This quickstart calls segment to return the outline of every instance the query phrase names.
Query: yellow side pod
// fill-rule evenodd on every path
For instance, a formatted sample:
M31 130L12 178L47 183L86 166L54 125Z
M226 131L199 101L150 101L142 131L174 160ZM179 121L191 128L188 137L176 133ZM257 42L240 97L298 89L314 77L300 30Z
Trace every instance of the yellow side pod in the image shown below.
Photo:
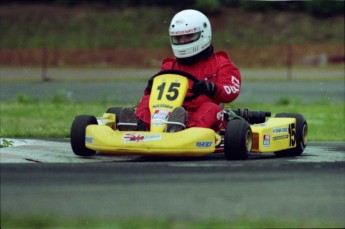
M253 141L252 152L256 153L261 152L275 152L287 149L296 147L296 120L293 118L270 118L264 123L252 125L251 127L253 135Z

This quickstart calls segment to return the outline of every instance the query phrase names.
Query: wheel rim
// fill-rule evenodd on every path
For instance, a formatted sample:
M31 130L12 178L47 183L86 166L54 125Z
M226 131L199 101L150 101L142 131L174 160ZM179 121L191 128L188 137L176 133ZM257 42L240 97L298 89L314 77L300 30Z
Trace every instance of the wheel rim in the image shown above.
M246 134L246 146L247 152L250 152L252 148L252 133L249 129Z

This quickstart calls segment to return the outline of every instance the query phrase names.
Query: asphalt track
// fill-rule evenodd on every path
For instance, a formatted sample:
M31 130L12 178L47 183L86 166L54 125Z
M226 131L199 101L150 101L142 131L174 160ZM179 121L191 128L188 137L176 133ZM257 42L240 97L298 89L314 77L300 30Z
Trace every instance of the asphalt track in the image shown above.
M250 157L247 161L226 161L222 154L215 154L204 157L182 158L169 158L114 156L97 155L90 158L81 158L72 154L68 139L56 141L14 139L14 147L1 148L1 215L25 215L70 217L74 218L83 217L109 217L113 219L137 217L164 219L221 219L234 220L240 218L285 220L309 222L321 221L332 222L345 226L345 146L344 142L334 143L311 142L301 157L280 158L270 154Z
M138 218L187 219L273 219L309 222L320 221L334 222L345 227L345 143L311 142L301 157L278 158L272 154L253 156L247 161L226 161L221 153L199 158L166 158L111 156L97 155L91 158L81 158L72 154L68 139L49 140L23 139L14 139L14 147L0 148L1 182L1 216L11 215L76 217ZM104 79L112 78L115 71L63 71L59 69L48 71L55 80L44 83L30 79L26 82L20 82L25 77L35 77L39 79L40 69L7 69L1 68L1 80L8 76L14 81L1 83L0 101L12 100L20 93L50 99L59 92L73 101L89 101L106 99L115 103L136 103L142 92L146 79L136 82L127 79L116 82L96 82L94 76ZM261 102L274 101L282 97L295 99L299 97L308 102L324 100L335 101L344 101L344 80L326 80L322 78L343 78L343 71L317 70L308 74L319 79L309 81L304 72L293 72L294 80L303 75L305 80L287 81L285 72L270 71L258 72L244 72L244 83L239 101L248 101L259 97ZM67 76L89 78L90 81L79 82L58 80ZM266 76L271 80L255 81L258 75ZM140 74L149 75L155 72L149 70ZM139 73L135 71L131 77L136 77ZM118 71L119 78L125 72ZM131 93L133 97L123 96ZM11 78L18 77L18 81Z

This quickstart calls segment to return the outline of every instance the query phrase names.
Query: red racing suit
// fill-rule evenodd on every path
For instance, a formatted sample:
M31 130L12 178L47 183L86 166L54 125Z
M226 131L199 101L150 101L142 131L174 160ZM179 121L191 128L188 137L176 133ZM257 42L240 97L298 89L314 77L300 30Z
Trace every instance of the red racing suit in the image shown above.
M216 94L211 98L205 95L201 95L195 99L190 101L185 101L183 105L188 113L188 120L186 124L187 127L202 127L214 129L215 131L219 130L223 120L223 110L219 105L222 103L229 103L236 99L239 95L241 87L241 76L239 70L232 62L225 52L218 52L211 55L208 59L200 61L191 65L182 65L177 62L175 58L168 58L164 60L161 67L161 71L171 69L179 70L187 72L194 76L199 80L204 80L208 82L214 82L216 86ZM151 118L149 107L149 99L150 93L146 89L136 111L136 116L149 126Z

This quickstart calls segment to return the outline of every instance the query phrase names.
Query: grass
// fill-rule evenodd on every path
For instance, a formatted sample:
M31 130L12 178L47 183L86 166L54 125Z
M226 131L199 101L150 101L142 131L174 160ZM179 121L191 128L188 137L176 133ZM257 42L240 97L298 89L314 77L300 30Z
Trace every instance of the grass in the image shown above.
M70 127L76 115L85 114L89 115L100 116L111 106L117 106L116 104L112 104L108 101L88 103L78 103L69 101L68 97L58 94L49 101L39 101L28 96L20 94L15 101L5 102L0 103L1 114L0 123L0 137L6 138L13 137L28 137L32 138L59 137L69 137ZM306 118L309 126L309 141L345 141L345 130L344 103L332 103L326 100L322 100L306 104L297 99L293 101L287 98L279 98L276 102L269 104L263 104L253 101L247 104L239 104L235 103L230 106L233 108L249 108L252 110L260 110L271 111L273 116L277 113L283 112L300 113Z
M0 140L0 148L5 148L14 146L13 145L13 141L5 139L1 139L3 140Z
M327 228L340 227L337 223L332 222L318 221L281 220L265 219L250 219L244 218L231 221L231 220L206 219L202 220L185 220L163 219L140 218L108 219L87 218L63 219L56 217L37 217L27 216L23 217L15 216L6 216L1 218L3 220L1 225L5 228L18 229L41 229L58 229L80 228L89 229L87 228L98 229L114 228L121 229L130 229L134 228L139 229L159 229L163 228L168 229L182 229L186 228L193 229L210 229L215 228L219 229L232 228L318 228L322 227Z

